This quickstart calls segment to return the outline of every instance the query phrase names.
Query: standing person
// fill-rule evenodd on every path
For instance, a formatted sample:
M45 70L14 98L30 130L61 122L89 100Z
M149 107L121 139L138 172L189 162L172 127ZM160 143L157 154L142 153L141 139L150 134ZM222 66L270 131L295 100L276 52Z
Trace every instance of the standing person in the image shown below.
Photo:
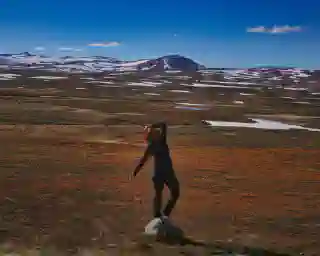
M153 213L155 218L168 218L173 210L180 195L180 187L179 182L175 174L173 167L169 148L167 144L166 138L167 134L167 125L163 122L159 122L161 123L156 123L150 126L145 126L145 138L147 143L147 147L144 154L139 163L133 172L132 176L135 177L139 172L142 168L151 155L154 159L154 171L152 181L153 179L154 191L155 193L153 203ZM170 191L171 196L162 213L162 194L164 187L165 184Z

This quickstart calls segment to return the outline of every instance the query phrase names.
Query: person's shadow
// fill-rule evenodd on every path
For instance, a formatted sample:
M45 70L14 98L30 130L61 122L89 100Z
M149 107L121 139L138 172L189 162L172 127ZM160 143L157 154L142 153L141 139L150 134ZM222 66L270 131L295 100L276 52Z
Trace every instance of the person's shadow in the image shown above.
M186 236L184 231L179 227L175 225L171 222L169 220L165 220L156 227L157 230L156 239L157 242L169 245L185 246L189 245L194 246L198 246L206 248L211 254L209 255L225 255L226 252L230 255L235 255L239 254L246 255L277 256L290 256L290 254L284 253L280 253L258 247L250 247L237 244L227 243L221 242L207 243L202 241L198 241Z
M177 245L184 246L188 245L199 246L206 246L206 243L200 242L201 241L196 241L186 236L184 231L179 227L167 219L168 220L165 220L157 227L158 231L156 237L156 239L158 242L170 245Z

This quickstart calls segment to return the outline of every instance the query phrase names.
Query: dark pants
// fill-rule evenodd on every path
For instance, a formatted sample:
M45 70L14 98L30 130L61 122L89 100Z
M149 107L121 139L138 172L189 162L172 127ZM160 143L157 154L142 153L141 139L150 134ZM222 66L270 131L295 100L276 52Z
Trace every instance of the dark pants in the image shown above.
M171 175L167 177L154 177L153 180L155 192L155 193L153 205L154 218L161 217L162 199L162 193L165 185L167 186L170 192L170 198L167 203L167 204L164 209L163 213L165 216L169 216L174 208L178 199L180 195L180 187L178 179L175 176Z

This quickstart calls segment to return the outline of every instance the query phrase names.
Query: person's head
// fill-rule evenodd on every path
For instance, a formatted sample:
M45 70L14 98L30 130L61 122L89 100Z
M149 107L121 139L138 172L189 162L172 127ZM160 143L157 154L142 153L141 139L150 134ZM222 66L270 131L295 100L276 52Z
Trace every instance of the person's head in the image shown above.
M144 130L145 132L145 141L148 143L157 142L161 140L162 136L162 132L161 128L156 127L152 126L145 126Z

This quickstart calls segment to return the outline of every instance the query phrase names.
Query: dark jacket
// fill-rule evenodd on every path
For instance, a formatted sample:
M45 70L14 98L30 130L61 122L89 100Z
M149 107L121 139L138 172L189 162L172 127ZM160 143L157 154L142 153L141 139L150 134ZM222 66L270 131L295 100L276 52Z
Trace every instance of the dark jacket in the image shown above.
M161 139L158 141L150 141L144 154L144 156L141 160L141 165L144 160L150 156L153 156L154 160L154 177L157 178L164 178L170 176L174 174L171 156L170 155L170 151L167 142L167 127L166 123L162 122L158 123L156 123L151 126L153 128L160 128L161 130Z

